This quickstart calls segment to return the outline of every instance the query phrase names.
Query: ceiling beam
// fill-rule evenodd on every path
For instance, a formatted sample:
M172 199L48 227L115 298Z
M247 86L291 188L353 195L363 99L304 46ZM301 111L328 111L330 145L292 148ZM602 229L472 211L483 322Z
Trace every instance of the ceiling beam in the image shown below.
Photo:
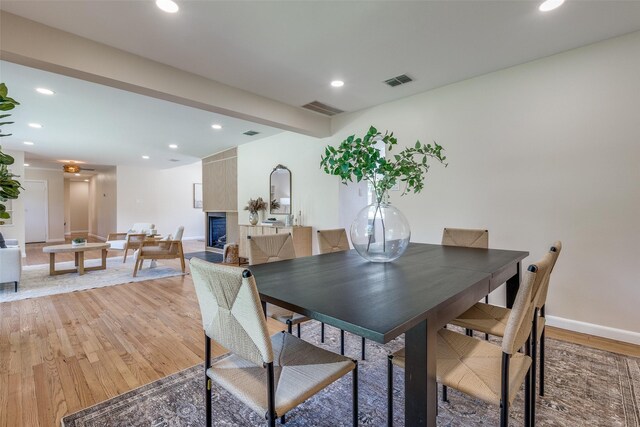
M317 137L326 137L331 135L331 123L330 118L240 89L234 88L212 80L57 29L0 10L0 59L19 64L76 78L196 108L294 132Z

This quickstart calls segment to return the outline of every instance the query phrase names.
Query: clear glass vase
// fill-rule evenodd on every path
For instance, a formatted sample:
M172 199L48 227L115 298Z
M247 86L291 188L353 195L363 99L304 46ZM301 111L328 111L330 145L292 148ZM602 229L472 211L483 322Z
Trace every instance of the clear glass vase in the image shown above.
M409 224L403 213L390 204L385 202L370 204L360 211L351 225L350 234L352 243L357 252L366 259L373 262L389 262L398 258L404 253L408 246L411 234Z

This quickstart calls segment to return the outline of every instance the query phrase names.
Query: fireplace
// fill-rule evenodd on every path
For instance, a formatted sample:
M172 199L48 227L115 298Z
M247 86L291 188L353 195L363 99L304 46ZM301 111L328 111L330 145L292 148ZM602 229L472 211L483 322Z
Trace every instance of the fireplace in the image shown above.
M208 237L207 246L217 249L222 250L227 242L227 214L224 212L208 212Z

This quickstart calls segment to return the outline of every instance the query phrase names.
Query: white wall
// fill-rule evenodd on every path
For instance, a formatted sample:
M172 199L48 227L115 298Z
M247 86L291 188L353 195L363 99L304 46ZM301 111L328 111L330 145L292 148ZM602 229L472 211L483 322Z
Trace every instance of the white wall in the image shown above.
M185 226L184 233L184 239L204 238L204 214L201 209L193 209L193 183L202 183L202 170L201 161L189 165L163 170L117 166L117 180L118 184L117 199L117 225L118 231L127 231L134 222L149 222L154 223L159 233L163 234L174 233L176 228L181 225Z
M66 178L64 180L64 229L65 235L69 235L71 232L71 218L70 185L70 179Z
M89 183L82 181L70 181L70 223L71 233L84 233L89 231Z
M22 247L23 257L26 256L25 249L25 230L24 207L21 197L11 201L13 210L12 215L12 224L0 225L0 231L5 239L17 239ZM3 150L4 153L12 156L15 160L14 164L7 168L14 174L19 176L17 180L21 182L25 180L24 152L20 151Z
M335 203L338 193L337 178L326 179L318 167L322 148L328 141L335 145L351 133L364 134L370 125L394 131L401 145L435 140L445 147L450 164L447 169L433 165L423 193L401 197L394 191L390 199L405 213L412 226L412 241L439 243L443 226L490 229L490 247L526 250L532 254L525 262L536 261L556 238L563 241L564 249L555 270L547 307L550 324L640 344L640 313L635 302L640 301L640 274L636 267L640 246L640 122L637 109L640 90L640 32L610 40L444 87L405 99L334 118L334 137L315 141L287 133L239 147L239 199L244 203L250 196L267 195L268 170L279 162L293 168L294 198L302 192L315 195L319 203L308 204L312 225L339 226ZM305 181L305 190L300 189L300 176Z
M117 232L117 193L116 168L114 167L107 170L102 170L90 178L89 187L89 233L95 237L106 240L109 233Z
M25 169L25 179L47 181L48 197L48 235L47 242L60 242L64 241L65 206L64 201L64 175L62 170L40 169L29 167Z
M292 176L292 200L293 214L298 218L298 212L302 210L303 225L313 226L313 252L317 252L315 229L336 227L338 220L338 182L332 177L326 175L319 168L320 157L327 141L291 133L285 133L239 146L238 151L238 211L240 224L248 224L248 211L243 210L250 198L262 197L265 201L270 198L269 177L274 167L280 164L290 168Z

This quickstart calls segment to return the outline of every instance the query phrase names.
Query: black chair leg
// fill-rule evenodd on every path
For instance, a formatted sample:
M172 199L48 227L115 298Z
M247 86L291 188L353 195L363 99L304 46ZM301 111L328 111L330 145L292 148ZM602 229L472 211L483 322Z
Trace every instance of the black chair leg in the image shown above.
M464 330L466 331L466 335L472 337L473 337L473 330L469 329Z
M448 391L447 386L442 385L442 401L444 402L448 402Z
M274 375L273 362L271 362L264 365L267 370L268 400L267 423L268 427L275 427L276 423L277 415L275 409L275 380Z
M387 402L388 406L387 411L387 426L392 427L393 423L393 371L392 356L388 356L387 371Z
M545 328L543 329L540 340L540 355L539 360L540 358L539 373L539 395L544 397L544 385L545 353Z
M286 422L285 414L284 416L283 414L280 418L280 424L284 425Z
M359 412L358 409L358 363L355 359L354 362L355 366L352 372L352 385L353 389L352 404L353 410L352 408L353 414L353 427L358 427Z
M502 359L501 378L501 390L500 413L500 427L508 427L509 419L509 369L510 355L503 353ZM526 415L524 419L527 419Z
M344 347L345 349L344 340L344 330L341 330L340 333L340 354L343 355L344 355Z
M362 359L364 362L365 358L366 342L366 341L364 337L362 337L362 341L361 352Z
M209 427L212 425L212 393L211 380L207 378L205 388L206 422L206 426Z
M531 355L532 363L530 369L530 379L529 383L531 386L530 401L531 399L530 414L530 425L533 426L535 425L536 407L535 409L536 399L536 378L537 350L537 341L538 331L537 329L538 311L537 307L534 311L534 315L531 335L532 339L531 344Z
M489 339L489 334L487 333L485 333L485 340L488 341Z
M292 334L292 326L293 326L291 321L289 320L286 321L287 326L287 330L289 334Z
M297 325L297 335L299 339L301 336L301 325L299 322Z
M525 385L524 408L524 427L531 427L532 402L531 383L532 378L531 376L532 372L532 368L530 367L525 377ZM525 346L525 354L531 357L531 351L532 347L531 336L527 340Z
M325 324L323 323L321 323L321 343L324 343L325 341Z
M18 287L18 283L16 280L14 283L14 292L17 292Z
M209 338L205 333L205 362L204 366L205 386L205 402L206 408L205 412L206 416L206 427L210 427L212 423L212 383L210 378L208 378L206 371L210 367L211 355L211 343Z

